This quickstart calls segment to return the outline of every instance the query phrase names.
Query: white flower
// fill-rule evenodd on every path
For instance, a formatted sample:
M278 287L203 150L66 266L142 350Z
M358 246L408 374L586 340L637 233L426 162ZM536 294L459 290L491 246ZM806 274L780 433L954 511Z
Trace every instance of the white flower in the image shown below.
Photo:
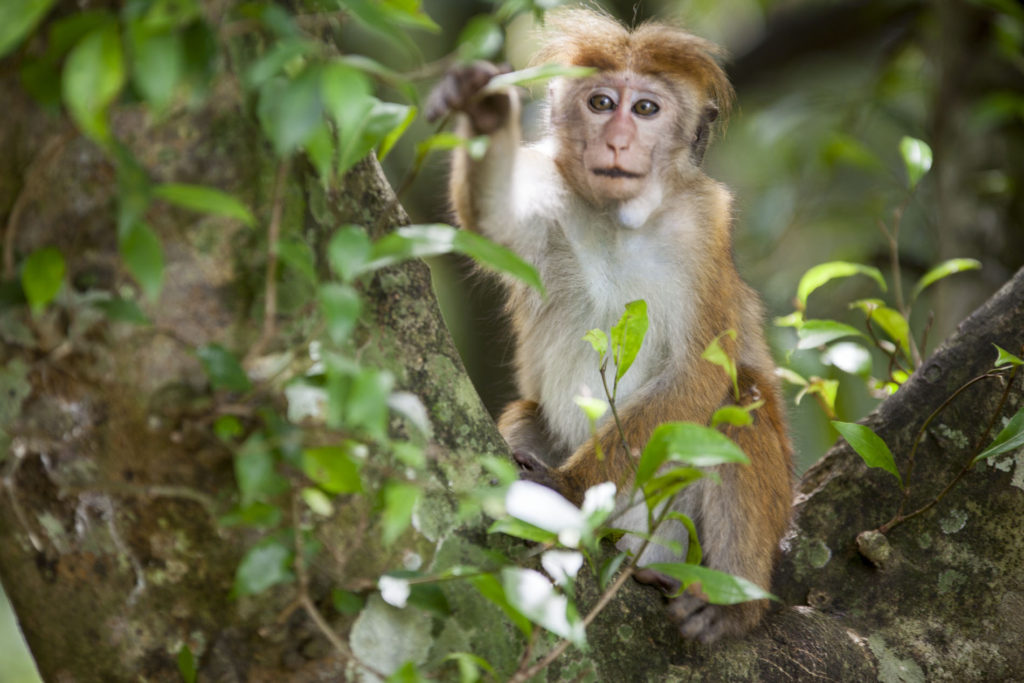
M577 551L550 550L542 554L541 563L544 569L557 584L564 586L570 583L577 575L583 563L583 555Z
M407 580L390 576L384 575L378 579L378 587L385 602L399 608L404 608L411 592L410 584Z

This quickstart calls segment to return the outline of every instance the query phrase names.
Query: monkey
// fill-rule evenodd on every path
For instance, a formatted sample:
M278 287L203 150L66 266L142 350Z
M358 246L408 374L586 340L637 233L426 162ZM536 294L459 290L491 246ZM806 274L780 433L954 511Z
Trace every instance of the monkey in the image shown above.
M732 250L732 199L728 190L703 172L702 162L715 122L724 122L734 96L713 43L663 23L646 23L629 29L607 15L583 8L548 12L542 44L534 62L591 67L595 72L582 78L555 78L548 86L547 134L535 144L522 143L519 94L512 90L480 92L501 69L484 61L453 68L429 96L426 113L433 119L455 111L457 132L464 137L489 135L489 147L478 160L459 148L453 154L449 191L458 224L510 248L536 268L546 286L546 298L511 277L505 278L515 349L516 380L521 397L507 406L497 421L524 478L549 486L579 506L587 488L609 480L618 485L618 527L647 532L643 502L629 508L628 497L637 458L654 428L665 421L692 421L706 426L717 408L736 401L732 381L723 370L700 357L715 337L737 365L741 404L761 401L750 426L723 428L748 456L750 465L729 464L716 468L720 484L705 477L683 491L675 507L693 518L703 550L703 564L768 587L781 538L789 522L792 493L792 452L775 368L762 332L763 304L735 269ZM584 392L602 395L599 361L582 334L593 328L610 329L627 302L646 300L650 326L640 353L618 386L616 403L625 440L608 417L598 425L596 437L574 398ZM725 606L710 604L695 590L669 598L668 609L684 637L706 643L746 633L758 623L768 607L764 600ZM679 560L666 547L650 543L639 564ZM635 577L669 591L679 587L671 578L641 568ZM689 535L682 525L672 520L657 533L685 543ZM627 535L619 544L636 553L642 542Z

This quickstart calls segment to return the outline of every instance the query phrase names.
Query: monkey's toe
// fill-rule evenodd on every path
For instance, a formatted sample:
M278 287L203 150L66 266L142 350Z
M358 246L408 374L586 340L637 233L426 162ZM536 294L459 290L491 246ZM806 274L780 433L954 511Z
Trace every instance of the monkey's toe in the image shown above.
M643 568L634 571L633 576L636 581L641 584L654 586L666 594L672 594L678 591L680 585L679 581L663 573L650 569Z
M522 450L514 450L512 453L513 458L522 471L531 472L541 471L543 468L538 459L530 452Z

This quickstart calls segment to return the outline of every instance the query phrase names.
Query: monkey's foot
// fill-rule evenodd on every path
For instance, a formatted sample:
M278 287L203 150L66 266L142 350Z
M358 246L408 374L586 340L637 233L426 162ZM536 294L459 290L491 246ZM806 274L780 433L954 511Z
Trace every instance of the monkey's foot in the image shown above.
M761 601L727 605L710 604L702 594L699 584L693 584L681 595L671 599L668 606L669 615L677 624L681 634L685 638L698 641L704 644L710 644L725 636L741 635L755 625L764 609Z
M514 450L512 454L515 461L520 469L520 479L537 483L557 491L559 490L555 479L552 475L549 467L533 454L524 450Z
M663 573L650 569L644 568L633 571L633 578L639 583L656 587L664 593L669 595L673 594L679 590L680 585L679 581Z

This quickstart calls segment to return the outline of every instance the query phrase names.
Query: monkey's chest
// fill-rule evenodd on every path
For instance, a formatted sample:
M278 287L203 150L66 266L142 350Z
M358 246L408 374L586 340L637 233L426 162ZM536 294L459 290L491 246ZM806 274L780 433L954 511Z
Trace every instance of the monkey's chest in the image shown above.
M682 319L673 319L674 305L669 290L678 291L677 278L661 253L656 253L656 245L640 240L618 245L619 249L609 250L606 245L570 242L566 240L551 251L562 266L544 274L549 295L520 330L519 378L523 394L540 402L553 432L566 448L575 449L589 436L589 423L576 402L578 395L605 398L604 382L611 390L615 375L614 363L609 363L602 381L600 357L583 337L592 328L608 333L624 313L626 303L642 299L647 302L648 331L640 351L626 375L620 380L616 395L617 404L624 407L636 391L665 372L673 347L671 337L679 333L678 324ZM685 334L676 343L685 345Z

